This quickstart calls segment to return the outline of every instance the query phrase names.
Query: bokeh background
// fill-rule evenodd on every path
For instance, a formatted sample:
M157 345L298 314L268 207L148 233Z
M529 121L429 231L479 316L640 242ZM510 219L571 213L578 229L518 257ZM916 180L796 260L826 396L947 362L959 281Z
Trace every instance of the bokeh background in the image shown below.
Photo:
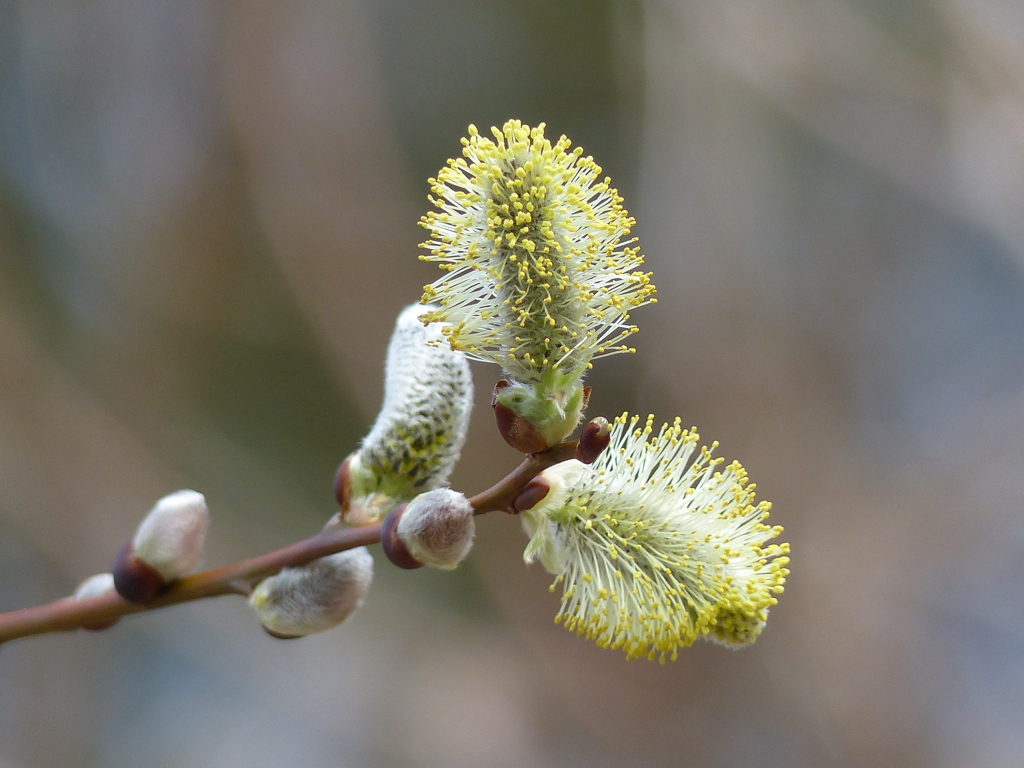
M311 534L332 513L331 474L376 415L389 325L436 272L416 259L429 177L457 151L466 126L543 121L596 156L624 195L659 290L659 304L637 312L639 354L599 362L591 413L647 412L692 423L747 466L794 548L791 580L759 643L738 653L700 643L666 668L601 650L551 624L557 602L540 567L524 568L518 521L497 513L481 519L475 552L455 573L400 572L378 557L376 583L363 610L337 631L287 644L265 637L240 599L207 601L125 621L107 633L37 637L0 648L0 767L13 768L305 766L586 768L606 766L1018 766L1024 749L1024 54L1024 11L1017 0L295 0L211 3L194 0L0 1L0 610L52 600L103 569L157 497L186 486L206 492L214 519L206 562L216 566ZM495 434L486 400L498 371L480 365L474 430L453 485L471 492L496 481L516 460Z

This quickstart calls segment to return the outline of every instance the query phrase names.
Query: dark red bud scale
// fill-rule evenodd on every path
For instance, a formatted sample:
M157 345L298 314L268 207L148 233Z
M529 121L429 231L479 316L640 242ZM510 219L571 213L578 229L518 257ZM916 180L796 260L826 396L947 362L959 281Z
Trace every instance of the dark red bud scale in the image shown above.
M611 425L604 417L596 417L585 426L578 441L576 452L578 460L586 464L590 464L606 449L610 442Z
M351 454L341 463L336 473L334 484L334 490L336 498L340 508L343 513L347 511L350 501L350 463L352 456Z
M165 582L160 573L146 562L135 556L132 543L128 542L121 551L112 569L115 589L121 597L130 602L138 604L145 604L155 598L165 586Z
M403 569L417 569L424 565L413 557L402 540L397 536L397 528L399 520L407 505L402 504L390 512L385 519L381 528L381 543L385 554L392 563Z
M534 478L526 485L513 502L512 507L515 513L530 509L547 496L550 491L551 487L550 483L545 479L539 476Z
M518 451L528 454L544 451L548 447L544 438L533 424L510 408L498 402L498 392L511 384L508 380L501 379L496 383L492 397L492 403L499 432L507 444Z

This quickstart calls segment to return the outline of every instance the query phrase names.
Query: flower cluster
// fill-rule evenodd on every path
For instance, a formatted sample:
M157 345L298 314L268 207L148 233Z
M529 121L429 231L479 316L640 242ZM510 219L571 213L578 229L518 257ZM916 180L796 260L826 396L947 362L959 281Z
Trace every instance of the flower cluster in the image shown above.
M513 119L486 139L471 125L462 154L431 180L435 210L420 221L431 232L423 259L438 262L447 275L426 287L423 302L400 313L388 348L383 406L367 437L337 470L334 489L341 509L316 536L262 557L189 577L201 557L210 517L202 494L183 490L159 500L120 552L111 571L85 580L71 598L0 622L0 641L57 628L105 629L128 613L230 592L245 594L265 631L278 638L298 638L335 627L360 607L371 585L374 560L364 545L379 541L388 560L399 568L456 568L473 546L476 514L499 509L519 515L530 538L523 559L542 563L562 586L561 607L555 621L603 646L664 662L701 637L737 648L757 639L789 573L789 544L770 543L783 529L766 524L771 504L755 501L755 487L738 461L727 465L677 420L655 433L652 420L624 414L611 425L602 417L591 419L574 442L565 441L579 423L591 392L582 381L594 358L633 350L624 341L638 329L628 322L631 310L656 300L621 199L594 161L563 136L552 145L541 124L533 128ZM502 481L472 498L445 486L466 438L473 393L468 357L499 364L506 376L495 384L492 403L499 432L509 445L529 457Z
M644 260L628 235L634 222L622 207L622 199L593 160L563 136L553 144L544 136L544 124L531 128L515 120L492 130L494 140L481 136L473 125L464 141L463 158L453 159L432 181L432 202L440 209L424 216L420 223L432 233L423 259L437 262L448 274L426 287L423 301L439 305L423 321L443 321L449 344L473 358L498 363L517 386L505 391L506 404L538 426L551 446L574 429L583 410L580 380L594 358L633 350L623 341L638 328L628 323L630 310L654 301L650 274L638 271Z
M182 490L161 498L141 522L132 540L126 544L114 564L112 576L116 591L127 600L140 604L150 601L171 582L193 570L201 559L209 522L209 512L203 495L193 490Z
M680 427L679 419L653 434L653 417L638 429L639 418L624 415L615 420L610 445L590 466L573 460L550 468L540 476L551 486L546 496L522 516L531 541L523 557L529 562L538 558L563 586L562 608L555 620L604 647L623 649L629 657L676 658L676 649L703 637L738 647L756 640L788 574L788 544L765 544L783 529L766 525L770 503L754 503L754 488L738 461L716 470L724 462L705 447L697 449L698 434Z

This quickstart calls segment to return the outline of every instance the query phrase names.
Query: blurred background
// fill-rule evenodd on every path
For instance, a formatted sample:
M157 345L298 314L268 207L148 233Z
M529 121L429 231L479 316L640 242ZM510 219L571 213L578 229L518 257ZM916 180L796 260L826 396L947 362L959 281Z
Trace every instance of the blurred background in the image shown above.
M583 768L609 766L1019 766L1024 744L1024 162L1024 7L1014 0L284 0L272 3L116 0L0 1L0 611L52 600L105 568L156 498L185 486L205 492L214 517L206 564L219 565L309 536L333 512L332 471L362 436L379 406L385 345L394 317L437 272L416 259L429 177L458 151L467 126L543 121L595 156L624 195L659 290L657 305L636 312L638 355L601 360L592 374L592 415L636 411L692 423L747 467L794 548L791 580L759 643L738 653L700 643L666 668L599 649L551 623L558 603L544 571L522 565L518 521L497 513L481 519L475 552L455 573L400 572L378 556L376 584L364 609L338 630L290 644L266 637L240 599L207 601L125 621L109 632L31 638L0 648L0 767L15 768L303 766ZM499 479L517 460L495 434L487 398L498 371L478 366L475 427L452 484L471 493Z

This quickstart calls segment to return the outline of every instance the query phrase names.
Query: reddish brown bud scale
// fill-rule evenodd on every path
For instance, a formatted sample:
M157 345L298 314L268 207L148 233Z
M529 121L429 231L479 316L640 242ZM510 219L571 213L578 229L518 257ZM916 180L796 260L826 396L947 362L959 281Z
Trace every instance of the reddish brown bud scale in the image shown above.
M499 432L507 444L518 451L528 454L540 452L548 447L546 441L533 424L510 408L498 402L498 392L511 384L508 380L501 379L496 383L492 397L492 403Z
M542 477L539 476L534 478L526 485L513 502L512 507L514 513L518 513L530 509L547 496L551 489L550 483Z
M397 535L398 522L407 505L402 504L390 512L385 519L381 528L381 542L384 553L392 563L401 568L410 570L419 568L424 565L414 558L404 543Z
M336 498L340 508L343 513L347 511L350 503L350 463L353 455L350 455L341 463L336 473L334 483L334 490Z
M586 464L591 464L606 449L610 442L611 426L604 417L596 417L588 423L582 432L578 442L576 452L578 460Z
M112 569L115 588L120 596L130 602L137 604L144 604L155 598L161 591L165 585L165 581L158 571L135 555L132 543L128 542L122 549Z

